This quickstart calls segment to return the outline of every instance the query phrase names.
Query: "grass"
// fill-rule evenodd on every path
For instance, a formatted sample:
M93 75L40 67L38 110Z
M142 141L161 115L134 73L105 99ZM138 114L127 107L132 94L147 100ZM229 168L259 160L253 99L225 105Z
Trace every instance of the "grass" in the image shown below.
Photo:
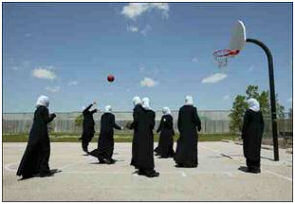
M62 133L53 133L55 134L50 134L50 138L51 142L81 142L77 139L81 136L76 134ZM203 134L199 135L199 141L214 141L229 140L233 140L237 137L235 135L227 134L210 134L202 135ZM28 134L3 134L2 139L3 142L27 142L28 140ZM114 136L115 142L131 142L132 140L132 135L118 135L118 134ZM158 141L159 139L159 135L155 133L154 140L154 141ZM92 139L92 142L97 142L98 138L98 135L94 135L96 136ZM179 135L175 135L174 137L174 141L177 141Z

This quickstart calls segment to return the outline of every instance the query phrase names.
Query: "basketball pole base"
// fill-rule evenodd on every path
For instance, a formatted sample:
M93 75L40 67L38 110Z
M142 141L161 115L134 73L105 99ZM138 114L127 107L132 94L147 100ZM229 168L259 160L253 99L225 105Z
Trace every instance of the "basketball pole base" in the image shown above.
M257 45L263 49L267 56L268 62L269 76L270 94L271 110L272 130L273 139L274 157L274 161L279 161L279 152L278 143L277 124L276 107L275 88L274 82L273 63L273 58L271 52L267 46L259 40L249 38L245 41L251 43L252 43Z

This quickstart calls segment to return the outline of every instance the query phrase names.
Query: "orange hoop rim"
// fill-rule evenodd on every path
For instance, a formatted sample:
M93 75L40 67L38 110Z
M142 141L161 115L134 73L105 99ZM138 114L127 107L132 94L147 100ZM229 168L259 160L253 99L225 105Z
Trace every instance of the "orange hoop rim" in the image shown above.
M213 54L215 57L223 57L234 56L238 54L239 54L240 50L234 50L226 49L222 49L220 50L214 51Z

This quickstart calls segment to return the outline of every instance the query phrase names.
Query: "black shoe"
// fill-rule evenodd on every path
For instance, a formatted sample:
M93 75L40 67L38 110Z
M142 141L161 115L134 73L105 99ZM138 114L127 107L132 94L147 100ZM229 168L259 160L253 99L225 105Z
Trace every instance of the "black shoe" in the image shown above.
M139 174L137 175L145 175L145 171L144 170L140 170L140 168L137 173Z
M40 173L40 177L50 177L54 175L54 173L52 172L48 172L46 173Z
M150 178L154 177L158 177L160 174L157 172L153 170L153 171L146 172L145 175Z
M252 170L249 172L254 173L256 174L261 173L261 169L259 168L255 168L251 169Z
M104 158L103 161L104 163L108 164L112 164L112 161L108 159Z
M178 168L183 168L185 166L183 164L179 164L179 163L174 166Z

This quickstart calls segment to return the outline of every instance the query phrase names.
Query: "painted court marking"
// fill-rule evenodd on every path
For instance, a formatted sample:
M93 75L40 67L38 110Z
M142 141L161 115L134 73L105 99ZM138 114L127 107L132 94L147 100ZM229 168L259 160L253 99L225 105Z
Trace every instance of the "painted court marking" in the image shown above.
M281 178L292 182L292 178L287 177L280 174L278 174L274 172L267 170L265 170L265 172L276 176Z
M241 163L240 161L229 156L219 151L206 147L205 147L201 145L199 145L201 148L206 149L208 150L216 153L226 157L229 158L230 158L235 161L239 161L239 163ZM287 177L280 174L278 174L269 170L264 170L264 172L274 175L278 177L292 182L292 178Z

